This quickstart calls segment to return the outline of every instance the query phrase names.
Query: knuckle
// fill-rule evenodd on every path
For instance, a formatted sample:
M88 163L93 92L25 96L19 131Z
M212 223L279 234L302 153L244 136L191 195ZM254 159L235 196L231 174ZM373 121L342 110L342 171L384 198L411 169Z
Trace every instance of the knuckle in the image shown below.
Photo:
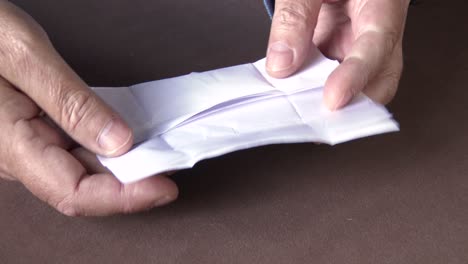
M13 39L10 41L4 41L9 45L0 47L1 56L5 62L9 63L10 65L14 65L14 69L17 70L9 73L11 74L19 74L30 75L30 70L33 63L32 59L31 54L34 54L34 48L31 42L24 39ZM7 70L7 74L9 69L4 69Z
M40 140L35 132L31 128L29 122L25 119L21 119L14 122L12 131L11 146L11 151L12 157L27 157L31 151L31 147L38 143Z
M8 130L9 139L2 150L7 162L6 167L8 171L20 180L24 180L24 176L31 176L30 173L25 173L28 169L29 162L21 162L28 159L31 155L32 149L41 148L45 147L42 139L32 127L27 119L19 119L14 122Z
M45 47L49 48L52 46L49 38L43 28L28 15L24 12L10 4L8 4L0 9L0 37L3 41L0 41L0 59L2 62L0 65L4 75L11 75L7 77L22 77L27 76L38 56Z
M71 91L69 92L63 93L63 95L59 96L60 99L59 106L61 106L60 120L60 124L67 130L73 133L88 119L92 117L95 112L95 109L97 104L96 100L89 91Z
M7 175L11 173L11 166L12 162L10 152L8 147L2 146L0 149L0 178L9 178L5 175Z
M389 103L395 96L397 92L400 80L401 72L397 71L390 71L383 77L386 81L386 89L384 89L385 93L382 99L382 100L384 104Z
M45 31L32 17L20 9L15 7L13 4L8 6L4 7L0 11L0 21L1 31L4 36L20 40L32 40L29 42L34 43L39 38L43 39L44 38L48 39L47 33Z
M26 128L27 125L25 120L18 120L14 125L14 136L12 139L13 144L11 146L12 153L15 156L19 157L23 156L31 151L30 148L30 144L33 139L34 141L34 138L29 135L25 135L24 131L26 131L27 127Z
M16 181L16 179L12 176L6 173L7 172L2 172L0 168L0 179L3 179L9 181Z
M393 71L387 75L387 80L389 81L389 85L393 88L396 89L398 87L400 80L400 76L401 76L400 72L397 72Z
M385 77L393 87L397 88L399 84L402 75L403 69L403 61L401 53L401 46L396 52L391 60L390 64L386 73L385 72Z
M136 213L138 210L134 207L131 206L130 202L126 202L122 207L122 214L129 214Z
M401 36L401 32L398 31L389 27L378 26L374 23L370 23L365 26L361 28L358 34L361 41L365 42L367 47L371 47L377 51L381 54L388 57L392 55L397 46L401 46L402 39Z
M403 71L404 65L402 51L402 46L400 45L396 50L396 54L395 54L393 59L395 63L395 71L401 76Z
M40 46L37 44L41 42L40 38L46 38L39 35L31 30L21 28L17 30L12 30L4 33L3 38L7 41L2 41L4 44L0 48L0 55L4 61L8 62L12 65L15 65L15 69L20 69L17 74L28 74L28 73L34 64L34 55L39 53Z
M9 123L13 123L20 119L28 119L38 114L39 113L39 109L37 105L33 103L30 99L23 95L19 94L18 95L6 96L0 105L0 120L5 121Z
M400 38L399 33L395 31L391 30L387 30L382 33L384 47L387 54L392 54L392 52L395 48Z
M128 198L132 196L132 193L134 190L135 189L130 187L133 185L126 185L128 186L120 185L119 190L120 197L122 197L122 202L120 210L122 214L130 214L134 212L135 211L131 204L131 199Z
M309 23L308 15L310 12L310 7L305 3L294 1L288 1L280 6L275 12L274 18L279 25L283 28L287 29L294 28L306 28Z
M74 203L71 195L67 195L69 196L66 196L57 202L56 203L52 203L52 206L58 211L66 216L75 217L79 216L78 210L76 208L75 203Z

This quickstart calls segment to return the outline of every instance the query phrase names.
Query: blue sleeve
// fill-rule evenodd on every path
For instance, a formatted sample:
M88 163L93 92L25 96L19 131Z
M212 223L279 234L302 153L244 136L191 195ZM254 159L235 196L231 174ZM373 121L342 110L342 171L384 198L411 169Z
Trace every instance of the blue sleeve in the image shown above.
M272 15L273 17L274 7L275 1L273 0L263 0L265 6L267 10L267 12L271 19Z

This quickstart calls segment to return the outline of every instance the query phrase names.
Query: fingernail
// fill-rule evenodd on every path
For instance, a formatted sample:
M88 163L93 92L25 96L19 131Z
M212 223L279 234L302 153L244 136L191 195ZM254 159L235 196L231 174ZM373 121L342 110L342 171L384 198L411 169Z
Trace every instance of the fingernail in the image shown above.
M284 70L289 68L292 66L294 59L294 52L289 46L282 42L276 42L270 45L268 52L267 57L266 67L270 70L275 72Z
M175 200L175 197L168 195L166 195L159 199L154 203L154 207L157 207L169 204L170 203Z
M131 130L119 119L113 119L102 129L98 139L98 143L102 149L104 149L108 154L112 154L116 152L125 145L126 145L131 138Z

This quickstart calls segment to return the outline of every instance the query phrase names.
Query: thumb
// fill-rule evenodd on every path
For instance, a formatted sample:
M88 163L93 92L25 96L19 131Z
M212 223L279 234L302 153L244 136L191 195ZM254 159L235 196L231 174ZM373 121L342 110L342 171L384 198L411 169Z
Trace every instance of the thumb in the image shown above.
M0 49L12 52L7 53L0 50L0 75L26 94L40 107L68 134L80 144L93 152L101 155L110 156L123 154L131 147L133 139L132 132L128 126L116 113L91 91L87 85L83 82L65 62L56 51L40 27L26 14L12 5L1 6L10 12L3 12L12 18L5 20L10 25L0 28L0 35L6 36L13 41L4 41Z
M321 4L321 0L277 0L275 3L275 11L273 17L267 54L267 58L266 67L267 71L272 77L281 78L287 77L295 72L301 67L308 55L312 41L313 34L316 24Z

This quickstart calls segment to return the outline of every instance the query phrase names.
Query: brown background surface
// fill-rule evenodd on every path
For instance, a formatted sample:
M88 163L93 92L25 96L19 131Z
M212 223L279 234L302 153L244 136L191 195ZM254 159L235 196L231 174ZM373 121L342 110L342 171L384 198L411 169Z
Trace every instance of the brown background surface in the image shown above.
M411 7L405 39L405 70L398 95L389 107L401 124L402 132L368 138L332 147L309 144L271 146L238 152L200 163L194 169L179 173L176 178L181 190L180 199L173 205L141 214L103 218L70 218L62 216L35 198L17 183L0 181L0 263L426 263L468 263L468 66L467 1L451 1L421 0L419 5ZM14 0L44 26L59 51L78 73L91 85L124 85L253 61L263 56L269 29L269 20L259 0L208 0L188 1L160 0L67 0Z

